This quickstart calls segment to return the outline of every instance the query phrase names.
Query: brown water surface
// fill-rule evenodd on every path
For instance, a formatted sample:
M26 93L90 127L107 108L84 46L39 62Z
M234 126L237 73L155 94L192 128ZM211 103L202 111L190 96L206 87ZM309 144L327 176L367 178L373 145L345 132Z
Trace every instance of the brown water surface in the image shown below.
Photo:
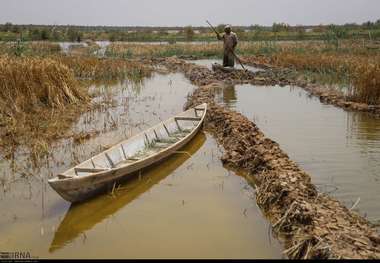
M229 86L219 92L217 100L225 105L242 113L258 125L265 135L279 143L282 149L307 172L312 176L312 180L321 191L328 193L338 198L349 208L358 201L356 208L363 215L374 221L380 219L380 120L366 113L356 112L348 112L334 106L322 104L318 99L309 96L303 89L296 87L274 87L243 85Z
M102 94L93 100L114 99L113 107L105 106L83 115L73 126L74 133L99 132L82 143L76 143L70 138L50 145L48 157L39 160L39 165L35 167L27 149L19 149L12 160L0 159L0 251L26 251L41 258L281 258L279 243L268 236L268 224L256 206L253 189L244 178L224 168L219 159L221 152L213 138L201 131L183 150L188 153L179 153L134 177L111 193L102 195L82 204L71 205L54 192L47 183L48 177L63 171L108 147L182 111L187 96L194 88L182 74L156 75L140 84L125 82L110 86L99 86L90 88L94 94Z

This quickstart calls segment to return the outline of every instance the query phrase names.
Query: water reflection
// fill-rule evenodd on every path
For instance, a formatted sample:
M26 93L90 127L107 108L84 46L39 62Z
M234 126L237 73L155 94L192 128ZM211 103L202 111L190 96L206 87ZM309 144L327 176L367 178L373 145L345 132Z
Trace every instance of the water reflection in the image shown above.
M33 167L30 162L26 148L17 150L13 160L0 160L0 248L5 251L28 251L33 255L43 258L143 258L151 257L169 258L277 258L281 256L279 244L274 240L270 243L268 239L268 224L255 204L253 190L243 178L234 175L224 168L219 160L221 154L215 141L210 136L202 134L188 146L187 151L194 153L190 159L185 155L177 155L157 168L146 172L141 181L130 180L112 195L101 196L83 205L72 207L47 185L47 177L66 170L76 164L125 139L182 111L187 95L195 87L181 74L170 74L166 75L154 74L151 79L147 79L138 87L126 82L120 82L93 87L94 99L102 96L113 99L112 105L103 105L94 111L83 114L72 127L72 133L91 133L90 137L78 142L70 138L59 141L49 146L49 153L44 159L40 160L39 167Z
M104 195L79 205L71 205L60 225L55 233L48 252L53 252L71 242L81 234L92 228L97 224L101 222L135 199L168 176L186 161L204 144L206 137L202 131L182 150L190 154L176 154L155 167L142 171L138 174L135 174L133 179L121 185L121 188L113 195Z
M356 200L361 200L357 207L361 214L373 220L380 218L380 211L379 207L380 199L379 191L380 187L380 120L366 113L356 112L348 112L330 105L321 104L319 100L308 95L303 89L296 87L272 87L245 85L239 85L234 88L230 87L220 90L216 99L223 104L242 113L257 124L267 136L277 141L286 152L304 169L312 175L313 182L323 191L327 192L341 200L347 207L351 207Z
M237 97L235 87L232 85L226 85L222 92L223 96L223 101L226 105L230 106L236 103Z

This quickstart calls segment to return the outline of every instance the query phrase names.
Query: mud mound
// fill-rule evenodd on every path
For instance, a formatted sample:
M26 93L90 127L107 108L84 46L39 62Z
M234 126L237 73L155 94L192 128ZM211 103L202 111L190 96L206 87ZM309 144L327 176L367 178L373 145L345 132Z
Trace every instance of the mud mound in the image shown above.
M290 70L275 69L271 69L264 71L253 72L236 69L231 72L226 72L222 70L218 70L212 71L206 67L197 65L193 63L188 63L184 60L173 57L171 58L158 58L149 60L149 63L165 66L169 70L174 72L178 71L182 72L193 82L198 85L206 85L218 81L222 81L233 85L240 84L267 85L279 85L283 86L292 84L295 80L289 79Z

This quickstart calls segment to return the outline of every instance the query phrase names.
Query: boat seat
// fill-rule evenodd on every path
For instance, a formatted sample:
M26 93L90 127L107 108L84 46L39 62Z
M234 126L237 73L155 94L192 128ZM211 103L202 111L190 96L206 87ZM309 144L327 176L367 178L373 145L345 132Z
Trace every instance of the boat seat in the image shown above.
M95 173L109 170L109 167L108 169L104 168L83 168L77 167L75 168L74 169L74 170L76 174L79 173Z
M173 118L177 121L200 121L201 119L201 117L175 117Z

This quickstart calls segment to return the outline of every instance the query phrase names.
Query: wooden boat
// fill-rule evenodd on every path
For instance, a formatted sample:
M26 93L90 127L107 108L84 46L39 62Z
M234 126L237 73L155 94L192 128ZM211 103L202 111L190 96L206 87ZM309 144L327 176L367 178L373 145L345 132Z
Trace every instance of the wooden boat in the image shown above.
M80 202L85 200L108 188L125 177L162 160L168 157L185 145L195 136L202 126L207 110L207 104L203 104L188 110L126 140L121 142L107 150L62 173L48 181L51 187L66 200L72 202Z
M100 198L96 198L80 205L72 204L54 233L54 237L50 245L49 252L52 253L62 248L71 243L77 238L93 228L104 220L112 216L117 214L119 210L138 198L139 196L148 191L154 186L171 174L188 160L203 146L206 140L206 135L200 130L188 144L181 149L190 154L183 154L173 155L169 157L164 161L152 167L143 170L143 176L141 180L137 179L129 180L124 189L118 191L117 195L111 196L105 196ZM109 201L112 197L112 202Z

